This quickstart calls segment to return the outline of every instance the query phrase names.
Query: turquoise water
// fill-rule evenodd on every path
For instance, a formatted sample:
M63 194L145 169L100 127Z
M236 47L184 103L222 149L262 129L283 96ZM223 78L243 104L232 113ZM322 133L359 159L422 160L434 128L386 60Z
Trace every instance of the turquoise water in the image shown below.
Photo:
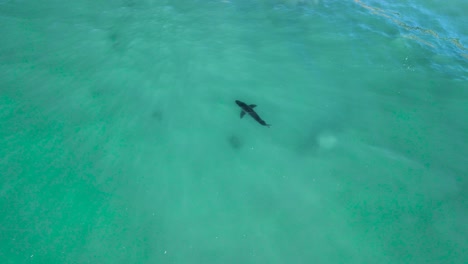
M468 263L468 167L468 37L467 1L377 1L271 0L168 1L134 0L110 1L28 1L0 0L0 263L418 263ZM234 100L258 105L255 109L272 128L262 127L249 117L239 118L240 109Z

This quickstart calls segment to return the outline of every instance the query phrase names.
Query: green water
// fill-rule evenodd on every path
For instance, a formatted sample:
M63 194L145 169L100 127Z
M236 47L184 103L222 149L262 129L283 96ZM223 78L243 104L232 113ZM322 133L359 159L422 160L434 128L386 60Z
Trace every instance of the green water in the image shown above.
M396 4L374 1L265 1L135 1L26 1L0 0L0 263L388 263L468 263L468 152L468 54L466 1L452 1L450 5L433 1L400 1ZM272 128L262 127L249 117L239 118L240 110L234 100L258 105L255 109Z

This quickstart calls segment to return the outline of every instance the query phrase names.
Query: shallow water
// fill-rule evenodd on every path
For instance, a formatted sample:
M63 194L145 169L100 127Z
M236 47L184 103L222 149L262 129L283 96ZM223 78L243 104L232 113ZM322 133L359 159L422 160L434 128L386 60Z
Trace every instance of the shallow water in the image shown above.
M0 0L0 258L3 263L436 263L466 263L468 243L467 167L468 55L466 1L452 1L450 5L432 1L400 1L396 4L379 1L268 0L248 1L76 1L70 3L48 0L48 4ZM262 127L249 117L239 118L240 109L234 100L258 105L255 109L272 128Z

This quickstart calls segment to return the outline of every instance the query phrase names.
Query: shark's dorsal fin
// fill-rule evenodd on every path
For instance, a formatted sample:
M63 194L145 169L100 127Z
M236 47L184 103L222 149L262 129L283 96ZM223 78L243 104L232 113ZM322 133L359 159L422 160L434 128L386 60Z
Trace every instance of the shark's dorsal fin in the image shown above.
M240 118L243 118L246 113L246 112L242 110L240 114Z
M252 104L250 105L249 106L249 107L254 108L258 105Z

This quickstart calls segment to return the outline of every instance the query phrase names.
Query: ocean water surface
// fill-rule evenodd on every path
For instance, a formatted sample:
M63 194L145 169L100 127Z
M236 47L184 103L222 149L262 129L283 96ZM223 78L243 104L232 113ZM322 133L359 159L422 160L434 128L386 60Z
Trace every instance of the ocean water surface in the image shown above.
M175 0L39 1L0 0L0 263L380 263L468 263L468 37L467 1L455 0L449 2L413 0L399 1L356 0L352 1L310 0ZM241 119L235 100L258 105L254 109L272 128L261 126L248 115Z

